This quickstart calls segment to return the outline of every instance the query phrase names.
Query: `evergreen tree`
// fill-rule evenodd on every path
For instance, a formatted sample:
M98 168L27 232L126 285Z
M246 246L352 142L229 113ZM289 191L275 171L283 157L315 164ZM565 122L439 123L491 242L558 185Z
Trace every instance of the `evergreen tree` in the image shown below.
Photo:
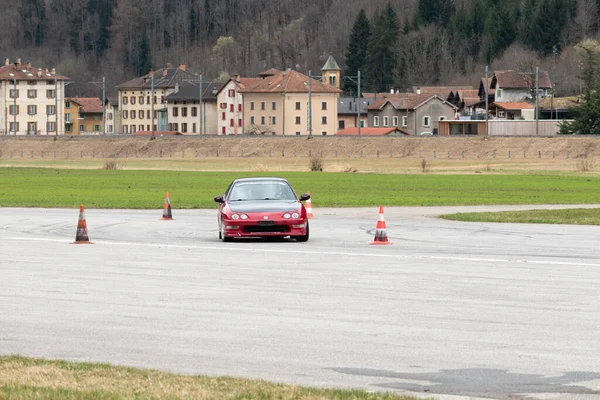
M374 26L367 54L366 69L366 83L365 87L373 91L380 92L386 91L393 85L395 72L398 62L396 48L398 43L399 33L399 26L397 17L392 7L388 6L384 12L379 12L375 15L373 25Z
M420 0L417 7L416 20L418 24L436 24L442 27L447 27L449 24L455 10L453 2L448 0Z
M24 37L26 43L40 46L44 44L46 40L47 23L46 16L46 8L44 0L22 0L19 10L19 14Z
M197 15L196 11L194 7L190 7L190 10L188 18L189 20L189 38L191 43L195 43L197 39Z
M359 12L352 29L346 56L346 67L344 72L344 76L349 77L355 77L360 69L364 74L364 69L366 61L369 42L371 35L371 30L369 21L363 8ZM357 84L350 79L346 79L344 85L344 90L349 94L353 94L357 92Z
M498 2L493 12L488 14L484 27L484 56L487 63L489 63L498 56L515 41L516 37L515 20L513 15L505 2ZM498 23L498 21L503 21L503 23Z
M152 60L149 39L146 30L144 29L141 39L140 43L138 59L137 75L140 76L145 75L151 70L152 66Z
M594 88L596 90L588 90L583 97L583 104L570 110L573 117L572 121L564 122L560 127L560 134L585 134L600 135L600 82L597 81Z
M563 34L565 27L570 20L572 15L572 5L570 0L541 0L535 3L535 10L531 18L526 38L526 43L532 49L536 51L543 56L551 55L557 49L561 49L564 41ZM529 13L529 4L526 4L525 12Z

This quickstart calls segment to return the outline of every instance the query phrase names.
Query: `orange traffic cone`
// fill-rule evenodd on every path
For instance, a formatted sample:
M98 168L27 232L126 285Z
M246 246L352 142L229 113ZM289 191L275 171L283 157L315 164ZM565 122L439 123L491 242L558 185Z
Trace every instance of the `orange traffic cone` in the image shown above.
M173 220L171 208L169 192L166 192L166 196L165 198L163 214L161 219L164 220Z
M307 217L309 219L313 219L314 217L312 209L312 202L310 197L306 202L305 209L306 207ZM308 191L307 194L310 195L310 191Z
M379 219L376 226L376 230L375 234L374 241L369 244L373 245L388 245L392 244L388 239L386 229L386 223L384 217L383 205L379 207Z
M72 244L93 244L89 239L87 227L84 210L84 206L80 204L80 210L75 242L72 242Z

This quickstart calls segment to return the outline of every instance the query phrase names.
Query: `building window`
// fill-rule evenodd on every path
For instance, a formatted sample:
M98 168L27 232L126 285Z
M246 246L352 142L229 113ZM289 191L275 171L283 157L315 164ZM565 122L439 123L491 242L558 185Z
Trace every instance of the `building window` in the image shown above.
M261 116L261 125L265 125L265 117L263 116Z
M178 123L173 123L173 130L175 131L179 131L179 127Z
M196 123L193 123L192 126L192 132L195 133L196 133Z
M140 105L144 105L144 98L143 96L139 96L139 97L138 101Z
M270 117L270 123L271 125L275 125L276 123L276 118L277 117L274 116Z
M47 115L55 115L55 106L53 105L48 105L47 108Z
M69 101L65 102L65 108L71 108L72 104L71 106L71 102L67 102Z
M110 113L108 114L107 115L107 119L112 121L113 119L113 115L114 114Z
M19 90L11 89L10 92L10 98L15 99L13 98L18 98L19 96Z
M192 117L196 117L197 115L197 109L198 111L197 107L191 107L191 115Z
M227 103L220 103L220 108L222 109L226 109L227 107Z
M146 103L149 104L151 103L149 94L146 98Z
M130 100L131 104L131 105L135 105L136 104L136 100L135 96L131 96Z
M326 131L322 131L322 136L326 136L327 134L327 132Z
M144 119L144 116L145 114L143 110L140 110L138 115L139 119Z
M272 102L272 110L276 110L276 102Z
M330 75L329 78L329 85L332 86L336 86L336 76L334 75Z
M241 127L242 125L242 119L238 119L238 126Z
M300 116L296 116L295 121L296 124L301 124L301 118Z
M37 113L37 106L35 105L29 105L28 108L28 115L36 115Z
M226 133L226 129L224 125L222 128L222 134L225 135Z
M379 116L374 116L373 120L373 124L375 127L379 127Z
M33 80L31 80L27 81L27 84L30 85L36 85L37 83L37 82Z
M265 102L261 102L261 110L265 110Z
M47 122L47 131L50 132L54 132L55 130L55 122Z
M407 127L407 116L402 116L402 127Z
M69 124L65 126L65 132L71 133L72 131L72 126L73 125Z
M101 126L97 124L96 124L93 126L94 132L100 132L101 130Z
M129 111L125 110L123 112L123 119L128 119L128 112Z
M365 127L365 122L366 121L362 120L360 122L360 127L363 128Z
M389 125L389 118L388 116L384 116L383 119L383 125L384 127L388 127Z
M29 89L31 90L27 90L28 98L32 99L37 97L37 90L33 90Z
M46 91L46 97L49 99L54 99L55 97L55 90L50 89Z
M122 103L123 105L127 105L128 103L128 97L124 96L122 98Z
M19 106L11 105L10 104L9 109L10 115L18 115L19 113Z
M505 111L499 110L498 111L498 118L505 118Z
M182 123L181 129L182 127L182 133L187 133L188 129L187 131L187 123Z
M232 119L234 118L230 119L230 127L233 127L234 125L234 119Z
M130 129L131 131L131 133L135 133L137 130L135 125L131 125Z
M398 116L394 116L393 119L393 126L396 127L398 126L398 120L399 122Z
M172 110L172 116L174 117L178 117L179 111L178 113L178 109L177 107L173 107Z
M134 110L133 109L130 113L131 120L132 119L136 119L136 111Z
M254 110L255 109L254 106L254 102L250 102L250 110Z
M424 116L423 119L423 127L430 127L430 117L428 116Z
M230 104L230 112L234 112L234 104Z
M187 117L187 107L182 107L181 112L181 116L183 117Z
M113 133L113 128L110 124L108 127L107 125L107 132L109 133Z
M222 120L225 121L226 119L226 113L224 112L222 112Z
M495 93L495 97L497 97L499 99L503 98L502 97L502 89L496 89Z
M321 103L322 107L321 109L323 110L327 110L327 102L323 102Z
M324 116L322 118L322 124L327 124L327 118L328 117Z
M230 97L234 97L235 95L235 90L233 89L228 89L228 96Z
M28 133L31 134L36 134L37 128L37 123L35 122L30 122L27 124L28 128Z
M251 116L250 119L250 124L253 125L254 125L255 121L254 116Z
M128 126L124 125L123 128L123 133L125 133L125 134L129 133L128 128Z
M442 121L446 120L446 117L445 116L441 116L437 119L440 121Z
M345 129L345 121L343 120L339 120L338 123L338 130L341 130Z
M296 135L299 136L302 134L300 132L296 132Z
M300 110L301 108L301 103L299 102L295 102L295 108L296 110Z
M86 125L81 124L80 126L79 124L79 132L86 132Z
M18 123L12 122L10 122L10 131L13 132L17 132L19 128L18 129L19 123L17 122Z

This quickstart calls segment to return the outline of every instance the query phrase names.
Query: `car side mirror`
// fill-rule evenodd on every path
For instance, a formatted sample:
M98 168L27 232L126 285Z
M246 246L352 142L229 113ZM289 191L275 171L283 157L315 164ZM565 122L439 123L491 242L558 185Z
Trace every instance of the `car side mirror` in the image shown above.
M225 202L223 196L216 196L215 198L214 196L214 201L218 203L223 203Z
M301 201L305 201L309 200L311 196L308 194L303 194L301 195L299 200Z

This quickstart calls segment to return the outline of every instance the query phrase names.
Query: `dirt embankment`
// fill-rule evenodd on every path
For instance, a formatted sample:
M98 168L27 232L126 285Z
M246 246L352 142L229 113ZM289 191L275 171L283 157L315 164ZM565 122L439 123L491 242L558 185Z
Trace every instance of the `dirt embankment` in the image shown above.
M485 157L507 158L527 155L527 158L542 157L596 158L600 156L600 137L518 138L407 137L393 138L299 137L158 137L154 139L147 137L0 137L0 158L8 158L21 152L36 158L56 153L58 158L63 158L68 154L72 157L89 157L93 154L97 156L109 157L114 155L151 158L179 154L192 157L270 157L306 157L310 154L321 154L325 157L338 157L356 156L373 157L380 156L429 157L435 155L440 158L451 154L453 158L459 155L466 158Z

